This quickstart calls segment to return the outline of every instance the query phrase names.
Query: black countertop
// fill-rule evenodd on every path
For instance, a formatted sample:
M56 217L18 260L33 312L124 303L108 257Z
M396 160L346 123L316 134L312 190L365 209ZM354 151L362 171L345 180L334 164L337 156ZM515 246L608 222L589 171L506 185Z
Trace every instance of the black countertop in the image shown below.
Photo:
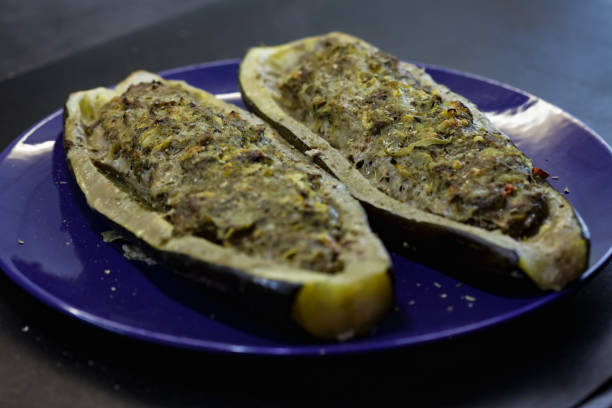
M516 321L472 335L415 348L371 355L313 358L273 358L220 356L161 347L108 333L55 312L29 296L2 274L0 280L0 406L59 406L188 406L245 404L267 406L326 404L391 401L414 402L429 406L536 406L541 407L610 406L607 380L612 376L612 270L609 266L576 294ZM609 144L612 140L612 25L612 4L606 1L576 2L541 1L497 2L304 1L212 1L197 9L68 56L43 67L0 82L0 144L2 148L33 123L61 106L71 91L116 83L134 69L160 70L193 63L239 57L253 44L273 44L333 30L345 31L361 37L403 59L426 62L486 76L524 89L566 110L599 133ZM598 390L598 399L584 402Z

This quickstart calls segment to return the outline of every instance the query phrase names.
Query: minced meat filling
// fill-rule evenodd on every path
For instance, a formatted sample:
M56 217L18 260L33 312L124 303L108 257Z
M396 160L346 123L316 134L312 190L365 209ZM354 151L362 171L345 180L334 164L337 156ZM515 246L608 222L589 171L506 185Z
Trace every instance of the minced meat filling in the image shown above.
M249 124L236 112L226 115L202 104L187 92L175 86L154 82L131 86L125 93L106 104L101 112L99 121L87 130L91 156L96 164L109 170L135 193L138 199L160 212L174 225L174 235L194 234L250 255L273 259L309 270L330 273L342 270L342 262L338 259L343 234L338 212L322 190L320 176L296 169L278 153L265 135L262 127Z
M390 55L342 40L326 39L312 52L304 55L293 70L282 79L280 104L295 118L306 123L313 131L320 134L344 155L377 188L392 197L426 211L490 230L497 229L518 239L534 234L549 211L538 181L532 175L532 162L502 135L474 124L472 111L459 100L444 101L431 87L422 84Z

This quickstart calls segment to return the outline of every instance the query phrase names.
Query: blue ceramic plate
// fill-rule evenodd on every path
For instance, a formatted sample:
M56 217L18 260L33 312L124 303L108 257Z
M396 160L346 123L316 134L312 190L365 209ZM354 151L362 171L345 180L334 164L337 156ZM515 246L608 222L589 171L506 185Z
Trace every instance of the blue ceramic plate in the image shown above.
M123 258L120 242L104 243L100 234L109 228L88 209L66 166L63 148L61 111L55 112L32 127L12 143L0 157L0 217L2 229L0 236L0 267L19 285L32 295L54 308L95 325L124 335L158 343L213 352L294 355L355 353L409 346L467 333L503 322L529 312L573 291L602 268L612 253L612 207L612 152L602 139L573 117L537 97L496 82L433 66L426 66L427 71L438 81L471 99L534 160L535 165L558 177L550 183L560 191L569 187L568 198L583 217L591 232L590 268L580 280L564 291L528 297L508 297L491 294L397 255L392 255L397 277L396 306L371 336L344 343L318 343L301 334L247 318L210 298L160 268ZM181 68L163 73L167 79L181 79L218 95L227 101L243 106L237 86L237 60Z

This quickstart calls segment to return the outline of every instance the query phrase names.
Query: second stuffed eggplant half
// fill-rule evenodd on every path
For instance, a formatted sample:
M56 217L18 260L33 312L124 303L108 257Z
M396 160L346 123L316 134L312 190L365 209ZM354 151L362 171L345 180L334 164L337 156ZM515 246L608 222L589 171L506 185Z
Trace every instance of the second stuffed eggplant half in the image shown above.
M542 290L559 290L582 273L588 266L588 232L568 201L548 184L545 171L533 167L532 162L468 100L433 81L429 75L414 65L402 62L360 39L341 33L331 33L282 45L252 48L241 63L239 80L244 99L248 105L277 128L288 140L347 185L352 194L375 214L396 224L393 239L405 241L433 261L446 258L460 267L534 283Z
M139 70L113 89L99 88L71 94L65 108L65 146L68 163L90 207L105 217L178 273L208 286L229 297L238 298L251 309L264 309L277 317L290 317L308 332L320 338L345 340L355 335L367 333L390 307L393 293L389 257L381 242L370 230L364 210L342 184L312 163L310 159L291 146L270 126L255 116L180 81L167 81L154 74Z

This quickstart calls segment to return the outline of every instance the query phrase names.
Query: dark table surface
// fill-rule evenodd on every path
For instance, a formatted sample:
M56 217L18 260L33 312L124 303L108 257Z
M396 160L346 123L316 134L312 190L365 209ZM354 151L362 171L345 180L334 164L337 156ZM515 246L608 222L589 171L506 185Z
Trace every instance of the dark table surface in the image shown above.
M95 407L148 406L194 406L243 404L273 406L392 401L419 402L421 406L535 406L539 407L612 406L608 381L612 374L612 271L609 265L578 293L523 318L486 331L425 346L371 355L311 358L275 358L219 356L157 346L108 333L55 312L25 293L2 274L0 281L0 406ZM139 68L155 71L193 63L239 57L253 44L272 44L333 30L342 30L361 37L403 59L426 62L486 76L522 88L558 106L583 121L610 143L612 130L612 4L605 1L434 2L378 1L361 2L312 0L308 1L211 1L188 12L69 55L44 66L0 82L0 147L4 148L27 127L61 106L71 91L116 83L132 70Z

